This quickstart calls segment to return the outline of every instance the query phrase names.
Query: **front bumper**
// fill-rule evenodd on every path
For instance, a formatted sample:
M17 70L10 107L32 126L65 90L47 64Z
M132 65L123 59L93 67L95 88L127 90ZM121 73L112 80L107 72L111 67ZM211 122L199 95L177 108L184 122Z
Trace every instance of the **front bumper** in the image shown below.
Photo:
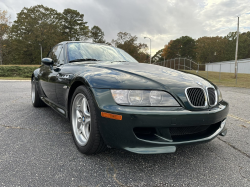
M98 115L100 122L100 131L106 144L112 147L124 149L133 152L143 154L168 153L175 152L177 146L188 144L194 144L207 142L213 139L222 132L226 131L225 126L225 120L229 111L229 106L227 102L223 101L216 106L210 109L201 111L190 111L180 107L143 107L121 106L115 103L108 89L92 89L95 96L98 108L98 113L107 112L114 114L122 115L122 121L102 117ZM171 129L192 128L195 126L198 127L209 127L206 133L196 133L192 135L189 134L184 136L173 136L169 133ZM143 135L138 134L136 129L151 129L150 133L147 133Z

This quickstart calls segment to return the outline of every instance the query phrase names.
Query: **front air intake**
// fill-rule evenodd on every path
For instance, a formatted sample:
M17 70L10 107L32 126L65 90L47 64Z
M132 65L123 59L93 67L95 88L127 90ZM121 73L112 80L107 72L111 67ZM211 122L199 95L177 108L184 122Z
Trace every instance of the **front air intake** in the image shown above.
M170 126L169 131L171 135L172 136L178 136L192 134L198 133L206 130L211 126L209 125L198 125L200 126L195 126L179 127L171 127Z
M212 106L216 105L217 101L217 97L216 90L213 88L207 88L208 95L209 105Z
M189 102L193 107L205 107L206 105L206 98L204 90L201 88L187 88L186 91L186 95Z

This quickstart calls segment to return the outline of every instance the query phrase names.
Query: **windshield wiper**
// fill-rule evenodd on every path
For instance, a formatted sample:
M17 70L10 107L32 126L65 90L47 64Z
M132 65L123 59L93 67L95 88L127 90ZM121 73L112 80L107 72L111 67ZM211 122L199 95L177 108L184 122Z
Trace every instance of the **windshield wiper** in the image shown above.
M113 61L116 62L129 62L127 61Z
M76 62L89 61L100 61L100 60L88 58L84 58L86 59L75 59L68 62Z

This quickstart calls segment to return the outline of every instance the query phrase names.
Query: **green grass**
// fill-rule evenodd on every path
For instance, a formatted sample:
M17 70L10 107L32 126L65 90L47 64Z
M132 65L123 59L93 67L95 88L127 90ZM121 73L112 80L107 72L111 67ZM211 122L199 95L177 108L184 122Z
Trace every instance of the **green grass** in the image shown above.
M239 87L250 88L250 74L238 74L237 79L237 85L234 73L214 72L200 71L197 73L193 69L192 71L188 70L185 71L187 72L198 75L205 78L209 80L215 84L219 86L235 87Z
M40 66L38 65L1 65L0 68L0 76L2 80L4 76L5 77L4 79L8 78L9 79L17 79L26 78L30 78L34 70L38 68Z

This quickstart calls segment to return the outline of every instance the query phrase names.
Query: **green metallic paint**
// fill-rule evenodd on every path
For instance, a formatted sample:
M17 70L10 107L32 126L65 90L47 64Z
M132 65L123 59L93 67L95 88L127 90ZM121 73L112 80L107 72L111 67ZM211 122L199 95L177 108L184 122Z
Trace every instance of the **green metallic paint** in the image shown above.
M201 88L211 87L215 87L214 85L207 81L199 77L194 75L181 72L164 67L154 65L146 64L123 62L90 62L86 63L80 62L76 62L74 63L66 64L61 72L62 75L66 74L70 74L74 75L72 82L79 77L82 77L84 82L90 87L96 88L121 89L138 89L157 90L161 90L169 92L181 105L189 110L200 110L202 109L193 108L189 103L185 95L185 89L188 87L198 87L197 81L202 84ZM79 72L73 72L77 70Z
M138 149L138 153L144 150L139 149L140 146L146 148L150 147L154 147L154 151L156 151L156 147L160 147L158 151L161 151L162 147L166 147L166 145L173 146L171 145L189 144L209 141L219 134L219 132L214 136L208 137L202 140L193 140L186 142L176 143L178 142L161 142L160 144L155 142L146 142L137 138L134 134L133 129L136 127L180 127L187 126L208 125L217 123L223 121L226 117L228 113L229 109L228 104L224 101L220 102L217 106L210 109L199 111L190 111L182 107L146 107L124 106L117 105L114 101L112 97L111 93L109 89L101 89L91 88L94 94L99 108L99 113L102 111L120 115L122 115L123 119L124 120L120 121L100 117L101 124L100 127L103 136L107 144L113 147L121 148L136 152ZM170 149L164 149L166 153Z
M210 141L225 129L221 129L218 133L200 140L193 140L186 142L167 142L169 141L149 142L137 138L132 130L136 127L154 127L161 128L190 126L201 125L209 125L222 122L227 116L229 109L228 103L223 101L213 107L201 108L195 108L190 105L185 94L186 87L203 87L201 88L212 87L217 88L214 84L198 76L155 65L138 63L101 61L101 62L94 61L67 63L67 43L64 41L63 53L65 56L65 64L57 66L48 66L44 64L33 73L38 87L39 94L46 103L65 117L68 117L69 93L73 93L75 83L81 83L90 89L96 101L96 107L100 124L100 131L106 143L112 147L122 148L134 152L146 154L147 153L159 153L174 152L177 145ZM112 97L110 89L132 89L161 90L170 93L179 103L181 107L149 107L121 106L115 103ZM101 117L101 111L122 115L124 118L120 121Z

